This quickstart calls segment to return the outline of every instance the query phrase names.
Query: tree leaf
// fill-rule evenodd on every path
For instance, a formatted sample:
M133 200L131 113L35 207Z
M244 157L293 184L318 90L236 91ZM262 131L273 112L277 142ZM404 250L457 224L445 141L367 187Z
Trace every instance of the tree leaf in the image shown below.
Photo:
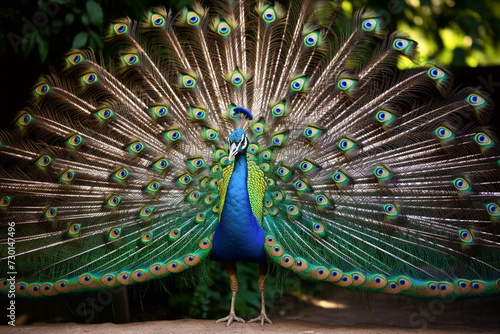
M90 21L93 25L98 27L102 24L104 15L101 6L97 3L94 1L90 0L86 2L86 5L87 11L89 15Z
M79 49L83 47L87 44L88 36L88 32L86 31L80 31L75 37L73 41L72 48L75 49Z
M74 20L75 17L73 13L67 13L65 19L65 21L67 25L71 25L71 24Z
M38 46L38 48L41 60L41 63L44 63L48 55L49 47L48 41L43 38L40 34L38 34L36 35L36 39Z

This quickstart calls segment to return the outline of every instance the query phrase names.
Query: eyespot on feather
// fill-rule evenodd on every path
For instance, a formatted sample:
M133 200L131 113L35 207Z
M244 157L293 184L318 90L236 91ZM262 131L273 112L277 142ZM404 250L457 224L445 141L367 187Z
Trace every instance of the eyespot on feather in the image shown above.
M304 260L299 258L295 260L294 265L292 269L296 272L301 272L307 269L308 267L307 262Z
M283 248L278 244L274 244L276 245L272 246L268 249L268 253L272 256L275 257L279 257L284 253Z
M335 284L342 287L346 287L350 286L353 282L353 278L348 274L346 274L344 273L339 281L338 280Z
M133 280L137 282L142 282L151 278L152 276L153 275L149 272L144 271L140 269L138 269L131 274Z
M344 275L343 272L338 269L334 268L329 271L329 275L327 279L329 281L334 283L340 281Z
M128 272L122 272L116 276L116 278L120 284L125 285L129 285L133 283L134 281L131 276Z
M287 268L289 268L293 266L295 262L293 258L292 257L288 255L284 255L280 260L279 263L282 267Z
M159 275L164 275L168 274L168 270L165 267L165 266L159 263L155 263L157 264L154 264L149 267L149 271L154 275L161 276Z
M171 261L167 263L166 268L169 272L176 273L183 271L185 268L186 270L186 266L177 261Z
M330 274L328 270L326 268L322 267L319 267L314 270L312 270L309 274L309 276L317 280L323 280L327 279Z

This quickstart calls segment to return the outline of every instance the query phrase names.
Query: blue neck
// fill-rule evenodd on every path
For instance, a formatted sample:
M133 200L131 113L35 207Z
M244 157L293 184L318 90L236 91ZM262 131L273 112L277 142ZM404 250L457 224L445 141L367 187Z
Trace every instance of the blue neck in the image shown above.
M225 198L225 208L230 210L223 210L221 218L221 224L230 224L233 222L242 222L249 219L253 216L251 209L248 191L247 179L248 175L248 170L246 152L240 152L235 157L234 168L228 186ZM233 210L227 207L232 205L226 201L229 199L237 200L239 208L239 212L238 219L235 219Z
M259 263L266 263L266 257L263 246L265 237L259 222L252 212L247 185L248 171L246 152L236 154L234 168L228 186L220 220L213 238L213 248L212 259L222 262L247 261Z

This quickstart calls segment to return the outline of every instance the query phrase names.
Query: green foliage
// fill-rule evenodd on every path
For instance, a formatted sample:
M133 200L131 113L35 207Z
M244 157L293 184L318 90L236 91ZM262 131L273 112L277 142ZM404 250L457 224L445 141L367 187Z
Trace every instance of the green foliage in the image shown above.
M446 65L488 66L500 64L500 43L499 39L500 25L500 1L472 0L392 0L385 2L374 0L345 0L342 6L348 17L352 17L354 11L362 7L372 10L382 15L388 24L388 31L400 30L407 33L418 42L422 61L437 59L442 63Z

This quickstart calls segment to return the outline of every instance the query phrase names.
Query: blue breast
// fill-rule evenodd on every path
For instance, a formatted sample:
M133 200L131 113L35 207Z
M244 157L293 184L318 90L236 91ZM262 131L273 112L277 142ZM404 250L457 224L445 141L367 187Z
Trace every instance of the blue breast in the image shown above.
M266 263L266 258L263 247L265 235L251 209L247 184L247 175L248 171L246 157L246 153L241 153L236 156L234 169L229 182L222 211L221 218L213 238L213 246L212 259L218 261L223 262L246 261L260 263Z

